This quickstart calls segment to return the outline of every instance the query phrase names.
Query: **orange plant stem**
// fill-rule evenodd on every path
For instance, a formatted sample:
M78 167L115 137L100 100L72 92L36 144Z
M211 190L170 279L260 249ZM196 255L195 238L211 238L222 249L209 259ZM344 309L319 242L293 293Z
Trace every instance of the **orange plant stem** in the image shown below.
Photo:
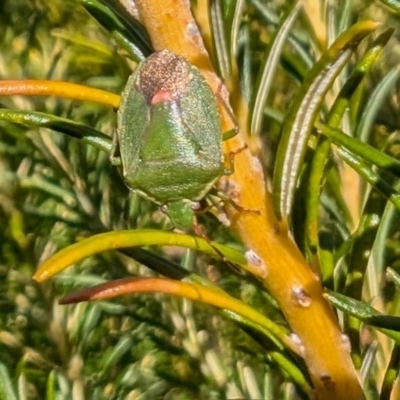
M348 347L341 333L334 313L322 295L323 291L318 278L312 271L293 241L289 238L284 225L278 222L273 213L271 195L267 192L262 168L259 161L247 149L235 155L235 173L222 180L220 185L235 202L246 208L258 212L242 211L227 207L232 226L238 233L259 264L259 275L267 288L277 300L291 328L301 341L304 357L314 384L316 398L323 400L335 400L339 399L358 400L364 397L357 375L351 360ZM211 87L216 91L219 80L212 72L210 62L190 10L188 0L137 0L136 4L139 11L141 22L145 25L156 51L167 48L183 56L202 70ZM243 147L247 124L247 109L241 94L234 93L234 110L242 133L228 141L225 147L225 151L233 151ZM222 116L222 126L224 132L233 124L225 111Z
M110 106L114 108L118 108L120 101L120 96L116 94L102 90L82 85L61 81L39 80L9 80L5 81L0 81L0 96L20 95L43 96L53 96L77 100L94 102Z

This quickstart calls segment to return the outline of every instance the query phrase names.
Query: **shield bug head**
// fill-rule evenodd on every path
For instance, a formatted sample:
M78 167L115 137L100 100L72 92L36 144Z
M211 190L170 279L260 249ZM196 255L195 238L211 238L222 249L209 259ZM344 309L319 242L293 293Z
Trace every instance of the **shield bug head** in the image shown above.
M199 70L182 57L164 49L153 54L139 65L129 79L122 94L122 99L118 115L118 125L116 141L119 157L112 155L111 160L121 165L125 183L131 190L163 206L163 210L168 214L175 227L188 228L192 225L193 205L204 197L216 181L224 172L222 149L222 137L216 100L212 91Z

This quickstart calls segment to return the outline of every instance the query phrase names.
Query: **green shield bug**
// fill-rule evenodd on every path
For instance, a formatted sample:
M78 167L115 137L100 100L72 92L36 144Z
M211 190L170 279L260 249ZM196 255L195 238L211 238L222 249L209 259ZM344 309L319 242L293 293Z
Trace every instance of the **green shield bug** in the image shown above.
M153 54L140 64L130 77L122 94L122 98L118 114L118 124L116 140L111 160L114 164L120 164L125 182L129 189L161 205L175 227L186 229L191 227L194 210L221 175L229 172L225 170L222 151L222 136L216 100L212 91L200 71L182 57L167 50L163 50Z

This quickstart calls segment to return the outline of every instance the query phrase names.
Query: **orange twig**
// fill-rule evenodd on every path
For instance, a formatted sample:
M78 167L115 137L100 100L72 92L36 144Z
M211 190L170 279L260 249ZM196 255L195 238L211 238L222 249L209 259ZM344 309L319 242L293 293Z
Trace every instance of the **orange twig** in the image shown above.
M225 293L193 283L190 283L163 278L126 278L103 283L90 288L86 288L69 294L60 300L60 304L68 304L86 301L115 298L122 295L138 293L162 293L185 298L211 305L225 310L229 310L239 315L244 316L254 323L259 325L271 332L275 336L288 348L296 354L300 352L297 346L288 336L283 334L280 328L257 311Z
M20 95L43 96L53 96L84 101L90 101L110 106L114 108L118 108L120 101L120 96L116 94L102 90L82 85L61 81L39 80L10 80L6 81L0 81L0 96Z

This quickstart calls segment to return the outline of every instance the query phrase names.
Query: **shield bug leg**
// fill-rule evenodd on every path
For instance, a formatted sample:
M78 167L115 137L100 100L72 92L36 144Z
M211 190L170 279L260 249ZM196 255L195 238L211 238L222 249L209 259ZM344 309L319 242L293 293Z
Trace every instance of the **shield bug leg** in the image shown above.
M228 168L225 167L224 170L224 175L232 175L230 174L234 173L234 159L236 155L243 151L247 149L247 144L245 144L245 145L236 150L229 152L228 157L225 156L224 158L228 160Z
M223 191L216 189L212 189L209 194L213 195L214 196L218 199L220 203L228 203L238 211L243 212L250 212L260 214L260 210L251 209L251 208L244 207L239 204L233 199L230 197ZM213 208L218 208L218 204L211 204L205 208L205 211L208 211Z
M205 240L209 245L215 252L223 262L224 262L236 273L243 276L244 275L242 270L235 264L228 260L207 236L205 232L204 233L204 228L199 224L196 221L193 226L195 234Z
M221 202L228 203L237 210L241 212L250 212L260 214L260 210L256 210L241 206L226 194L224 192L217 190L215 194L220 200Z
M117 135L115 134L114 133L112 140L112 145L109 159L112 165L117 166L121 165L122 161L121 161L119 144Z
M218 99L219 103L224 108L226 112L229 116L234 125L234 128L228 131L222 133L222 140L225 141L230 139L234 137L239 133L239 129L237 121L235 116L232 111L230 107L221 93L223 89L227 90L226 89L222 81L221 81L215 94Z
M222 133L222 140L225 141L230 139L234 137L239 133L239 129L238 126L235 126L234 128L228 131Z

